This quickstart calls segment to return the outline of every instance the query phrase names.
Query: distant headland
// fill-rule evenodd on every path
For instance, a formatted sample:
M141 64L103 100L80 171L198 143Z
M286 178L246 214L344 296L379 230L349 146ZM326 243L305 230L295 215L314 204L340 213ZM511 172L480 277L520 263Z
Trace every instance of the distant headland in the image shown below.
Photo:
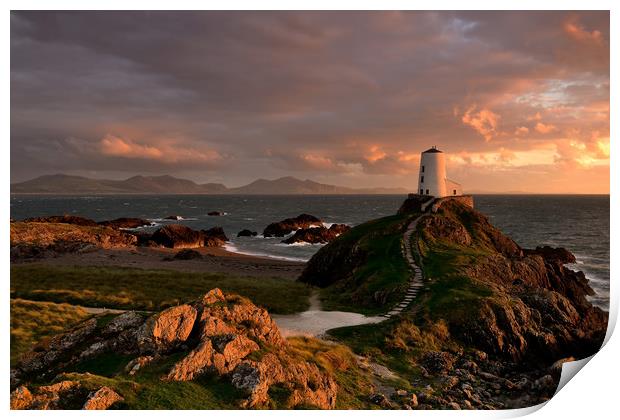
M98 179L62 174L55 174L42 176L23 182L11 184L11 193L16 194L151 194L260 194L268 195L309 194L327 195L332 194L405 194L409 190L402 188L353 188L319 183L308 179L304 180L289 176L272 180L260 179L239 187L230 188L220 183L211 183L199 184L193 181L174 177L169 175L155 176L147 176L137 175L124 180L116 180Z

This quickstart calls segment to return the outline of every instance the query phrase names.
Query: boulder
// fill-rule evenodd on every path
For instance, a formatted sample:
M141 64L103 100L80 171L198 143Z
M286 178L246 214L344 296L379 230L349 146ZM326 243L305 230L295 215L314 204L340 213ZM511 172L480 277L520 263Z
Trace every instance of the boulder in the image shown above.
M323 409L335 408L337 386L331 374L321 369L313 362L309 362L288 344L267 312L241 296L223 294L220 289L213 289L196 301L167 309L146 319L140 314L126 312L98 326L98 318L92 318L84 330L84 323L68 332L52 338L45 346L39 344L40 367L45 366L45 375L31 375L25 378L33 384L45 383L46 378L55 377L60 372L68 372L82 362L91 359L103 349L108 354L128 355L133 357L123 370L131 377L148 364L163 362L158 368L167 367L169 362L174 363L160 379L166 381L190 381L207 372L231 380L234 386L248 393L239 406L247 408L261 408L269 405L271 386L285 387L288 395L285 405L290 408L310 406ZM99 386L93 389L94 381L86 374L71 373L72 381L62 381L48 385L16 388L11 395L11 407L48 409L65 408L106 409L123 400L114 389ZM86 335L77 332L89 331L94 324L95 330Z
M72 401L84 398L86 391L79 382L66 380L60 382L45 386L41 386L33 392L29 391L26 387L22 386L12 392L10 402L11 409L45 410L56 409L68 409Z
M208 216L223 216L227 213L220 211L212 211L207 213Z
M83 408L85 410L106 410L114 404L124 400L120 395L110 388L106 386L90 393L86 402L84 403Z
M266 227L263 233L263 237L282 237L291 233L293 230L304 229L314 226L318 226L322 225L322 221L314 216L306 214L302 214L293 218L288 218L278 222L272 223Z
M173 260L189 260L202 259L203 257L201 253L195 250L191 249L182 249L182 250L178 252L171 258L168 259Z
M222 227L214 227L207 230L201 230L201 234L203 235L204 241L204 246L208 247L212 247L223 246L229 240L226 235Z
M177 224L171 224L158 229L150 238L150 240L159 245L169 248L195 248L204 246L204 235L200 232L194 230L186 226Z
M24 386L20 386L11 392L10 399L10 410L21 410L29 408L33 401L33 397L30 391Z
M237 235L237 237L250 237L257 236L257 232L256 231L252 231L248 229L242 229Z
M104 226L108 226L117 229L134 229L145 226L151 226L152 222L148 220L137 218L128 218L124 217L108 221L99 222L99 225Z
M173 220L178 221L183 220L185 219L181 216L177 215L169 215L164 218L164 220Z
M169 308L149 318L142 327L138 337L138 345L143 352L163 353L174 349L187 340L193 328L197 315L197 310L192 306L188 304L181 305Z
M324 227L316 227L301 229L297 230L292 236L282 241L282 242L287 244L300 243L309 243L313 244L320 243L326 243L330 242L342 234L350 230L349 226L342 224L333 224L329 229Z

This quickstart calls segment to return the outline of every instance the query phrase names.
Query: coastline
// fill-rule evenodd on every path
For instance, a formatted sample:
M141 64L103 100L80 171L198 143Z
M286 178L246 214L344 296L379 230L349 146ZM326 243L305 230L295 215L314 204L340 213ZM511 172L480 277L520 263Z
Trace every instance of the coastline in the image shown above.
M101 266L108 267L113 266L146 269L155 269L194 272L225 273L232 275L259 277L277 277L294 280L299 276L305 266L304 262L283 260L234 252L218 247L193 248L203 256L199 259L183 260L171 258L181 249L132 247L123 248L97 249L89 252L77 253L69 253L47 258L25 260L10 263L14 265L40 264L58 266Z

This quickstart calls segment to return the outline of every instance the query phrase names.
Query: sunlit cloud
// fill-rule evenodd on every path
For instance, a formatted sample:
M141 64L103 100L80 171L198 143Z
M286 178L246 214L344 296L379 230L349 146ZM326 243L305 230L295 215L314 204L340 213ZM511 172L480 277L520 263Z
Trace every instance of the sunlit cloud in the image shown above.
M461 119L463 123L471 127L483 136L486 141L490 141L496 133L496 130L500 116L488 109L484 108L476 112L476 105L473 105L465 111Z
M124 158L153 160L171 163L194 162L208 162L212 163L222 160L222 155L215 151L202 148L198 150L184 146L181 144L165 144L156 146L145 144L141 144L129 139L124 139L120 137L112 135L107 135L99 141L99 149L102 154L107 156Z
M414 12L190 12L11 12L11 174L13 183L48 173L126 177L139 173L170 174L200 181L240 185L257 179L291 175L339 185L416 187L420 153L435 144L450 158L449 173L466 187L497 191L574 191L607 192L609 184L609 11Z
M603 34L598 30L594 30L588 31L579 21L576 17L565 22L563 27L565 32L572 38L578 41L592 43L602 45L603 41Z
M529 128L524 126L520 126L522 127L518 127L515 131L515 135L519 136L523 135L527 135L529 132Z
M535 130L540 133L543 134L547 134L553 132L557 130L557 127L552 124L545 124L541 122L538 122L535 126Z

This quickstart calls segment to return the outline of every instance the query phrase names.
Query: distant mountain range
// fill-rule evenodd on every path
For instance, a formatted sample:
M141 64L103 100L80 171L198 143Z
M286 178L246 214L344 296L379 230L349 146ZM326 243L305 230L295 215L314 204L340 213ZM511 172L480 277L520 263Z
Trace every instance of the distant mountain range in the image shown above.
M319 183L311 180L302 180L292 177L284 177L273 180L259 179L249 184L234 188L229 188L222 184L214 183L198 184L190 180L176 178L169 175L157 176L136 176L123 180L116 180L94 179L85 177L60 174L42 176L25 182L11 184L11 193L18 194L260 194L271 195L306 194L407 194L407 190L403 188L351 188Z

